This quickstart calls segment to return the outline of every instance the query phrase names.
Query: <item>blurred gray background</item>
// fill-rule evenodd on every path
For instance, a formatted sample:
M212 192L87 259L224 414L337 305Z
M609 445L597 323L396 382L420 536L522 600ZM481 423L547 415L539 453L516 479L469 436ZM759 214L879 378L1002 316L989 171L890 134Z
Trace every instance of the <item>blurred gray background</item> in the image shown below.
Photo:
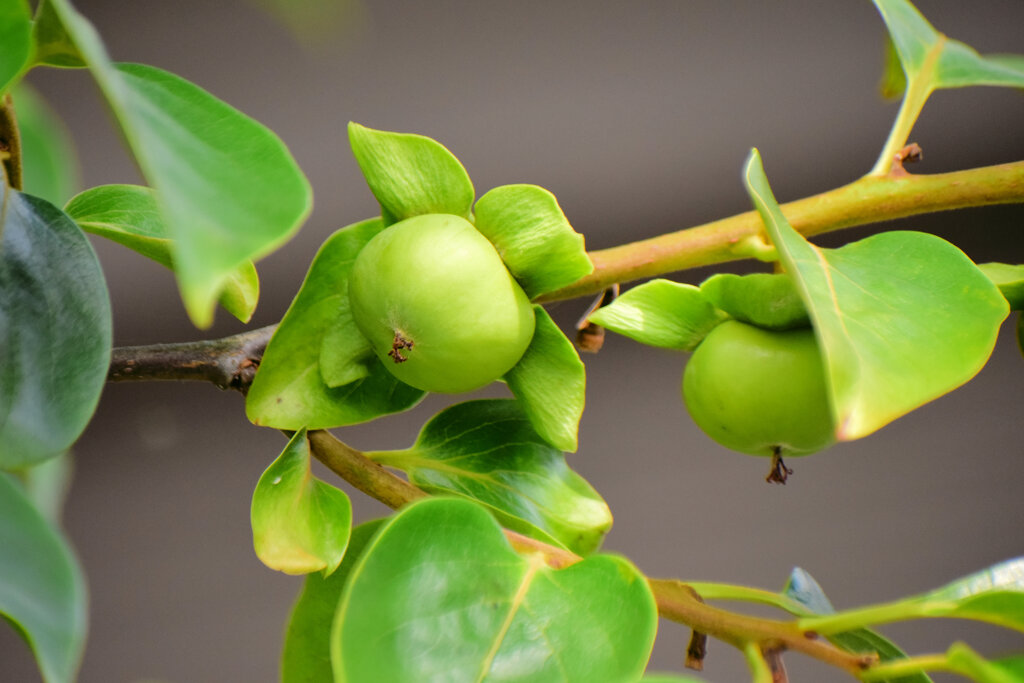
M273 128L290 147L315 187L315 211L297 238L260 264L263 294L253 327L275 322L283 314L318 246L335 229L378 212L348 151L344 125L351 119L373 127L427 134L446 144L465 164L480 194L495 185L529 181L551 189L590 248L606 247L741 212L749 207L738 173L750 146L759 146L776 195L784 201L830 189L866 173L875 160L897 107L877 97L884 27L870 2L641 0L633 2L487 2L372 0L350 7L343 26L320 40L295 39L281 23L242 0L80 0L76 5L96 25L115 59L153 64L190 79ZM617 518L605 549L627 555L647 574L780 588L794 564L815 575L840 608L917 593L1024 551L1024 426L1020 418L1024 363L1007 328L989 366L970 384L867 438L791 464L797 471L786 487L765 484L766 461L724 451L698 431L684 412L678 393L684 357L610 337L603 352L586 358L589 380L580 451L569 460L605 496ZM75 449L76 472L65 523L83 562L91 590L91 632L80 679L85 683L275 681L283 626L300 581L265 569L253 555L248 519L251 488L285 443L281 434L249 425L240 396L200 384L109 385L94 421ZM912 136L926 154L916 172L935 172L1024 159L1024 96L1018 91L980 88L936 93ZM117 345L216 337L245 329L221 311L214 329L200 333L188 325L170 273L120 247L96 241L113 297ZM33 72L31 80L60 110L80 148L85 186L139 180L85 71ZM978 261L1024 262L1024 207L1014 206L907 219L890 226L939 232ZM937 27L985 52L1024 52L1024 4L1019 0L920 0L918 5ZM885 629L912 652L937 651L961 636L987 654L1024 650L1020 636L957 622ZM361 448L402 448L448 399L433 396L412 412L343 431L340 436ZM0 682L38 681L27 647L7 628L0 629ZM663 623L651 668L680 668L689 633L677 625ZM742 658L713 641L704 678L720 683L747 680ZM792 654L787 661L794 681L840 681L845 677ZM550 307L567 330L589 302L575 300ZM386 511L357 492L353 497L359 521ZM871 231L854 229L819 241L835 245ZM699 269L677 277L697 283L712 271Z

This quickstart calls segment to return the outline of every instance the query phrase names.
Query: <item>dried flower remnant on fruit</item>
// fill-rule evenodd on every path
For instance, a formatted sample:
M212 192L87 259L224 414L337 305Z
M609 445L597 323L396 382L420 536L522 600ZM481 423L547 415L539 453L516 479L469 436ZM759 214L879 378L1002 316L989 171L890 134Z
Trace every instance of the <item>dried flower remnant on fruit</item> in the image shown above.
M405 337L399 332L395 332L395 334L391 349L387 355L393 359L394 363L399 364L408 360L408 353L402 355L403 350L407 352L412 350L414 345L413 341Z

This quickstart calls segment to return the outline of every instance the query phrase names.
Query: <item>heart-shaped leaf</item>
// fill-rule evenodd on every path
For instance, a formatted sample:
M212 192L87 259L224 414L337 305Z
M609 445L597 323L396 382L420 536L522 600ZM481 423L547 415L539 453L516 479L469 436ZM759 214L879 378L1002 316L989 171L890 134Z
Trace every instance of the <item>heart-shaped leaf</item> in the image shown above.
M132 185L106 185L89 189L73 197L64 209L86 232L104 237L129 248L173 270L174 247L164 214L160 211L154 191L150 188ZM259 292L258 274L252 262L248 261L227 278L219 301L227 311L243 322L250 320L257 304Z
M0 614L8 619L33 650L44 681L48 683L72 683L84 648L87 624L85 583L73 554L61 534L38 513L19 486L7 475L0 473L0 600Z
M585 369L574 347L542 307L534 305L536 324L533 338L523 357L505 376L505 381L518 400L536 432L550 444L565 452L576 452L578 427L585 401Z
M712 276L701 284L700 291L713 305L736 319L765 329L784 330L810 326L810 321L807 311L790 277L780 273L756 273L742 276L730 273L721 273Z
M273 132L198 87L170 73L141 64L112 64L94 28L64 0L50 0L53 10L99 84L147 180L154 189L172 241L173 260L184 303L193 321L202 328L212 324L214 306L225 285L246 263L272 252L294 233L311 210L311 187L285 146Z
M519 556L512 550L495 520L481 507L461 499L428 498L407 506L380 530L353 571L336 615L331 646L335 681L395 680L552 681L618 682L639 679L650 654L657 623L657 609L646 580L626 559L599 554L556 572L545 565L542 555Z
M351 530L352 512L350 500L344 492L317 479L311 475L309 446L305 429L297 431L282 453L261 476L254 491L251 508L251 523L256 554L265 565L288 574L303 574L321 571L327 576L339 566L345 553Z
M714 306L697 287L661 279L656 279L628 290L609 304L598 309L588 317L589 321L650 346L688 351L693 350L708 333L728 316Z
M28 3L24 0L0 0L0 43L3 47L0 51L0 98L4 95L10 86L22 73L28 65L32 54L32 19Z
M364 549L384 521L379 519L363 523L353 529L343 561L335 571L326 577L318 573L311 573L306 576L301 593L292 610L286 630L281 666L281 683L320 683L333 680L333 672L330 659L330 636L336 610L351 571L362 555Z
M487 506L503 526L550 543L560 544L583 556L596 549L613 522L608 505L587 482L566 465L564 454L539 437L516 400L492 399L466 402L444 409L424 426L415 444L410 449L366 453L369 457L382 464L406 471L411 482L431 493L450 493L466 497Z
M78 437L92 416L106 379L112 340L110 303L106 285L96 256L81 230L58 209L43 200L9 190L0 175L0 228L3 237L0 246L0 435L0 468L21 468L64 453Z
M1008 302L1012 310L1024 310L1024 265L1013 265L1001 263L985 263L978 266L981 271L998 286L1001 292Z
M958 248L933 235L913 232L886 232L833 250L814 247L789 225L773 197L758 152L752 151L744 175L750 195L783 262L809 312L822 348L838 439L850 440L866 436L902 415L972 379L991 355L1000 324L1008 312L1007 302L996 287Z
M531 299L568 285L593 271L593 266L584 248L584 238L574 230L565 217L554 195L542 188L534 185L506 185L490 190L476 203L474 224L495 246L510 271Z
M59 117L31 87L21 81L12 91L18 122L21 145L23 191L42 198L57 206L63 205L79 187L78 162L72 139Z
M324 346L328 335L362 335L352 320L348 301L348 277L359 250L383 228L381 219L370 219L339 230L324 243L315 257L305 280L265 351L258 371L246 399L247 416L256 424L290 430L328 428L368 421L383 415L406 410L420 401L425 394L395 379L374 356L365 363L366 374L348 383L332 387L325 382L321 367L322 358L335 350ZM348 355L350 346L339 351Z
M386 225L417 215L443 213L469 218L475 194L470 178L457 158L441 144L430 138L420 135L373 130L350 121L348 128L349 138L353 153L372 192L381 205Z

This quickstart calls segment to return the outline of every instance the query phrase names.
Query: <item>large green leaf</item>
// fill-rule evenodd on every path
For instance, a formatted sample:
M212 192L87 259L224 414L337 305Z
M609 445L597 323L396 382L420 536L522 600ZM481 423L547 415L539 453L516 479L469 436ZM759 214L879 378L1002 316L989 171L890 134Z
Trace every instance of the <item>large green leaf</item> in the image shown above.
M491 399L466 402L444 409L424 426L415 444L409 449L368 453L369 457L385 465L406 471L411 482L431 493L454 493L486 505L504 526L548 542L558 543L583 556L596 549L613 522L608 505L585 480L569 468L562 453L539 437L517 401L506 399Z
M955 581L918 598L919 608L917 612L924 616L955 617L985 621L1024 632L1024 557L1003 562Z
M656 279L628 290L609 304L598 309L588 317L589 321L645 344L657 347L689 351L694 349L711 330L728 317L714 306L699 288L662 279Z
M895 49L908 81L924 79L930 88L953 88L977 85L1004 86L1024 88L1024 57L1016 55L980 55L971 47L959 41L951 39L936 30L908 0L873 0L887 26Z
M193 84L165 71L140 64L112 64L94 28L65 0L50 0L57 18L90 68L107 100L142 171L157 194L158 205L166 217L176 274L187 311L196 324L205 328L212 323L214 306L227 281L248 262L274 251L296 231L311 209L311 187L285 146L273 132Z
M893 420L965 383L979 371L991 354L1000 324L1008 312L1008 304L997 288L958 248L933 235L913 232L886 232L833 250L814 247L788 224L772 194L758 154L754 149L743 172L750 195L809 312L822 348L838 439L850 440L866 436Z
M106 185L89 189L73 197L64 209L86 232L104 237L129 248L173 270L174 245L170 236L171 232L164 214L158 206L156 193L150 188L133 185ZM243 322L250 320L257 304L259 289L258 275L252 261L247 261L225 280L220 302L226 310Z
M63 205L78 187L78 161L70 135L59 117L33 89L22 81L12 91L16 110L21 142L23 192L41 197L58 206Z
M720 273L710 277L701 284L700 291L713 305L736 319L765 329L784 330L809 326L810 322L807 311L791 277L781 273L756 273L742 276L730 273Z
M105 382L111 347L111 313L106 285L96 256L81 230L62 211L40 199L7 189L6 183L0 183L0 214L2 237L0 248L0 443L0 468L22 468L65 452L81 433L92 416Z
M256 424L292 430L326 428L363 422L388 414L408 409L422 399L425 393L396 380L374 356L367 361L365 374L351 382L331 387L321 373L321 356L331 351L324 349L324 341L331 335L361 335L351 318L348 301L348 277L359 250L383 228L380 219L371 219L340 229L324 243L314 259L303 285L286 313L265 352L246 401L247 416Z
M568 285L593 271L593 266L584 248L584 238L573 229L561 210L554 195L542 188L534 185L506 185L490 190L475 204L475 225L495 246L506 265L531 299Z
M10 86L22 73L29 63L32 53L32 25L30 9L26 0L0 0L0 62L0 98L4 95Z
M335 681L555 681L618 682L639 679L650 653L657 624L657 609L646 580L626 559L599 554L556 572L545 565L542 555L519 556L512 550L495 520L481 507L461 499L428 498L407 506L380 530L352 574L336 616L331 645Z
M349 122L348 131L352 150L372 192L381 205L385 223L388 224L421 214L445 213L469 219L475 194L471 181L464 168L454 155L438 142L425 136L376 130Z
M322 683L334 680L330 657L330 638L335 612L351 571L361 556L364 549L384 520L374 520L354 527L342 564L329 576L325 577L318 573L307 575L301 593L294 606L287 626L281 664L281 683Z
M0 473L0 594L0 614L10 620L34 652L45 683L69 683L74 680L84 647L87 625L85 584L78 565L64 538L39 513L9 475Z
M351 531L352 511L350 500L344 492L317 479L311 473L309 444L304 429L296 432L282 453L267 469L260 478L255 489L251 506L251 523L256 554L267 567L290 574L302 574L321 571L327 576L339 566L345 553Z
M585 401L585 368L573 346L542 307L535 305L536 325L533 338L523 357L505 376L507 384L521 404L524 411L537 433L546 441L562 451L573 452L577 451L577 432Z
M798 612L798 616L835 614L835 610L819 584L810 574L800 568L794 568L781 595L806 608L806 612ZM877 632L867 628L856 628L850 630L829 635L827 640L847 651L857 653L877 653L881 661L890 661L905 658L906 654L900 648ZM885 679L872 679L882 683L931 683L931 678L922 672Z

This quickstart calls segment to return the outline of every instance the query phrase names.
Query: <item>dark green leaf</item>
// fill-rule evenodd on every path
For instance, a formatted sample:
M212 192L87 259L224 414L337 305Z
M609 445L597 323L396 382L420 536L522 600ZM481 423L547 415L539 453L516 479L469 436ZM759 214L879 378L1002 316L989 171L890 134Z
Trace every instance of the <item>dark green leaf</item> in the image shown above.
M598 554L560 571L548 568L540 554L520 556L512 550L497 523L483 508L461 499L428 498L407 506L379 531L351 576L340 605L332 634L331 650L335 681L368 681L372 680L575 681L619 683L639 678L650 654L657 623L657 610L646 580L626 559Z
M398 382L375 357L365 363L368 375L340 386L331 387L325 382L321 367L322 357L335 351L323 346L328 335L361 335L351 318L348 306L348 277L359 250L383 228L380 219L372 219L340 229L325 242L315 257L305 281L270 342L246 399L247 416L256 424L294 430L304 427L311 429L326 428L368 421L380 416L408 409L422 399L424 392Z
M522 359L506 374L505 379L537 433L550 444L565 452L576 452L578 425L584 408L585 396L585 369L574 347L541 306L534 306L536 321L534 336Z
M456 157L441 144L430 138L418 135L374 130L350 121L348 129L352 151L372 192L381 205L387 225L420 214L443 213L469 218L474 197L474 189L467 173Z
M41 97L25 83L20 83L12 90L21 141L23 191L41 197L58 206L64 204L78 187L78 163L72 140L63 123Z
M475 225L495 246L510 271L531 299L570 284L593 271L593 266L584 248L584 238L573 229L560 208L554 195L542 188L534 185L506 185L488 191L475 205Z
M1024 657L1012 657L1004 660L988 661L964 643L956 643L948 649L946 656L949 667L954 671L972 679L978 683L1024 683Z
M146 178L157 193L158 203L165 216L174 254L175 272L187 311L197 326L206 327L212 323L214 306L227 281L247 263L273 251L296 231L311 209L311 186L282 142L270 130L191 83L169 73L141 64L112 64L94 28L64 0L51 0L56 15L84 58L104 94Z
M0 248L0 384L0 468L21 468L66 452L91 418L105 382L111 347L111 315L108 294L99 263L85 236L67 216L43 200L9 190L0 182L0 193L6 192L0 206L2 241Z
M18 79L28 65L32 52L32 19L27 0L0 0L0 72L0 98L4 95L12 83Z
M906 91L906 77L901 66L899 56L891 37L887 35L885 42L885 52L883 74L879 87L882 97L886 99L897 99Z
M1003 295L1008 301L1012 310L1024 310L1024 265L1013 265L1001 263L986 263L978 265L979 269L997 285Z
M164 215L160 210L155 192L150 188L132 185L104 185L87 190L72 198L64 209L86 232L104 237L129 248L173 270L174 245L170 237L171 232ZM253 263L249 260L234 272L225 282L220 302L226 310L243 322L250 320L257 304L259 289L258 277Z
M700 291L713 305L737 319L765 329L783 330L809 326L810 322L806 308L796 289L792 278L785 274L758 273L742 276L729 273L720 273L712 276L701 284Z
M906 654L900 648L877 632L866 628L859 628L843 632L828 634L828 640L837 646L849 652L858 653L877 653L882 661L890 661L905 658ZM834 614L835 610L819 584L810 574L800 568L794 568L781 595L805 607L807 611L797 616L821 615ZM931 683L930 677L922 672L893 678L877 679L880 683Z
M681 350L693 350L712 329L729 316L717 309L697 287L661 279L657 279L630 289L607 306L600 308L589 316L589 321L645 344L658 347Z
M317 573L307 575L302 592L294 606L287 626L281 664L281 683L321 683L334 680L330 659L330 636L335 613L350 572L361 557L364 549L384 520L374 520L358 525L353 529L343 562L331 575L326 578Z
M0 614L11 621L33 650L44 681L48 683L69 683L74 680L84 647L87 625L85 584L76 560L63 537L34 508L21 489L9 476L0 473L0 607Z
M958 248L935 236L916 232L887 232L835 249L820 249L809 243L789 225L772 195L757 150L752 151L744 173L750 195L811 316L823 352L838 440L853 440L867 435L902 415L958 387L973 377L988 359L1009 306L997 288Z
M344 492L313 477L310 468L310 450L304 429L297 431L282 453L261 476L254 491L251 508L251 523L256 554L266 566L290 574L303 574L320 571L329 576L341 562L348 543L351 530L352 512L350 500Z
M369 457L385 465L405 471L413 483L431 493L450 493L466 497L488 507L503 526L550 543L560 544L583 556L596 549L613 522L607 505L586 481L567 466L564 455L538 436L517 401L504 399L470 401L447 408L427 422L411 449L369 453Z

